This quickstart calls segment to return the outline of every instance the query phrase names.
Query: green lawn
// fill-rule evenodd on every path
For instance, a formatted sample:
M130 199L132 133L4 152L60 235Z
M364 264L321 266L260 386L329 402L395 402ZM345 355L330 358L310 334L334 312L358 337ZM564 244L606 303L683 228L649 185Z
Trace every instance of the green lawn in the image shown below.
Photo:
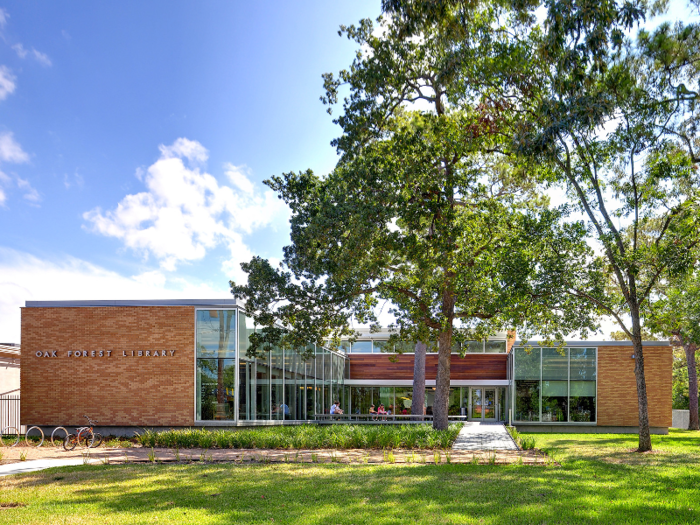
M655 453L642 455L631 452L636 443L636 436L544 434L535 435L539 446L551 450L562 466L414 465L298 465L294 464L242 465L231 464L84 466L59 469L0 479L0 503L26 503L26 507L0 510L0 523L119 523L199 523L203 524L262 523L357 524L407 523L700 523L700 432L672 431L671 436L654 436Z

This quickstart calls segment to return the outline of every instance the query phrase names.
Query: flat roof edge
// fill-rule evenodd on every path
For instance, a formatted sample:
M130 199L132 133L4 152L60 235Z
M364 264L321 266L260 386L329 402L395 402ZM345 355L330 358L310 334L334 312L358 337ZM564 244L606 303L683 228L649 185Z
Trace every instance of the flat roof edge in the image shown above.
M618 346L633 346L632 341L565 341L565 346L570 347L595 347ZM669 341L643 341L642 346L671 346ZM542 341L527 341L528 346L543 346ZM514 343L514 346L523 346L523 342L519 340Z
M56 301L26 301L24 306L28 308L49 307L117 307L142 306L236 306L236 299L154 299L152 300L78 300Z

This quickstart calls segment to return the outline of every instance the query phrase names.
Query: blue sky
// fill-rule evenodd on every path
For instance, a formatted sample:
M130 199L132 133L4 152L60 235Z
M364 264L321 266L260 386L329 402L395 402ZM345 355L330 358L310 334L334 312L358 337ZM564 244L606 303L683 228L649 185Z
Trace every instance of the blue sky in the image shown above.
M20 342L19 308L28 300L194 297L229 297L228 280L242 277L238 264L256 254L277 259L288 240L288 211L261 181L274 174L310 168L325 173L334 167L336 156L329 143L339 132L319 100L322 90L321 73L344 69L353 59L355 45L337 34L338 26L380 14L380 1L228 2L168 2L0 2L0 323L0 342Z
M340 133L318 98L322 93L321 74L348 67L356 50L352 42L337 35L338 26L380 15L380 0L288 1L248 2L239 1L57 2L0 2L0 310L0 342L20 342L20 307L28 300L175 298L230 298L228 281L243 279L239 264L254 255L277 259L288 240L288 210L262 182L273 174L310 168L325 174L333 168L337 157L329 142ZM684 0L674 0L666 18L689 19Z

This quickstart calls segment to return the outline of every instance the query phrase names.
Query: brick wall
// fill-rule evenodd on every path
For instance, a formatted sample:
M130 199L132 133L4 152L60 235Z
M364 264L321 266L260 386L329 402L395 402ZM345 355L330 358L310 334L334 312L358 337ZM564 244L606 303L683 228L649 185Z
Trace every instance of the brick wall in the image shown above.
M636 382L634 372L635 360L631 358L634 351L631 346L617 347L598 347L598 425L627 426L638 427L639 421ZM644 356L650 427L670 427L672 415L672 350L670 346L656 347L644 346Z
M194 424L194 307L182 306L145 307L22 308L21 423L27 425L81 425L85 423L84 414L98 420L100 425L135 426L177 426ZM36 357L37 352L55 353L56 357ZM163 350L167 351L167 357L160 355ZM81 357L73 357L79 350ZM89 357L81 356L84 350Z

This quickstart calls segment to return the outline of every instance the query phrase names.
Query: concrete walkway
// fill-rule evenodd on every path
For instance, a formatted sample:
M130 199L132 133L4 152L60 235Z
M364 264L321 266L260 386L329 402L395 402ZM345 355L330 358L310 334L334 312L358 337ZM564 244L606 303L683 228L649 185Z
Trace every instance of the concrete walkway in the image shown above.
M494 423L466 422L459 434L453 446L453 450L469 450L473 451L482 450L517 450L517 447L502 423Z
M10 475L37 471L49 468L66 466L81 465L86 461L82 459L71 458L69 459L41 459L8 464L4 465L0 465L0 477ZM96 460L88 460L88 462L96 462Z

